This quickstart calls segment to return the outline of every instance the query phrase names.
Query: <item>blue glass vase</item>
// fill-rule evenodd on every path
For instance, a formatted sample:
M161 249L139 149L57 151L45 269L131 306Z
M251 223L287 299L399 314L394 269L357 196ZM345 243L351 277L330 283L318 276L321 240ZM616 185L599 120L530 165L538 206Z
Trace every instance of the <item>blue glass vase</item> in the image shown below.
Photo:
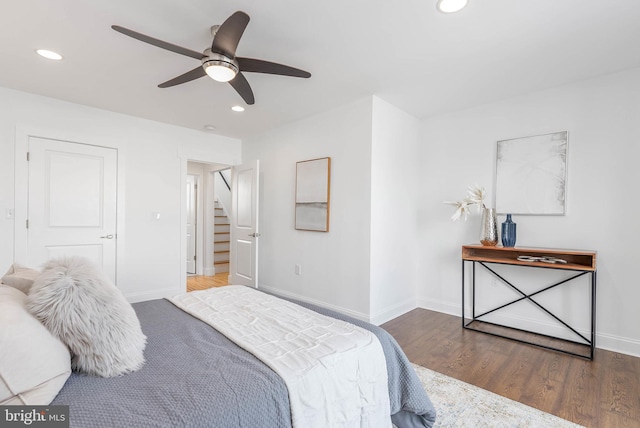
M502 223L501 228L502 243L504 247L514 247L516 242L516 224L512 220L512 214L507 214L506 220Z

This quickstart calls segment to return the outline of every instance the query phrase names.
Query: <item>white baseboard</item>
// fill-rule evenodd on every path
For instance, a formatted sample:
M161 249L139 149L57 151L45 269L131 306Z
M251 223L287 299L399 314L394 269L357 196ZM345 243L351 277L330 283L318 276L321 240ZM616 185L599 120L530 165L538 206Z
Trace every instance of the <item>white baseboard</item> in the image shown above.
M461 316L460 305L453 305L447 302L426 298L422 297L417 299L417 307L456 316Z
M640 357L640 341L623 337L600 333L596 329L596 347L600 349L621 353L637 357ZM539 320L510 316L500 316L505 324L516 326L526 325L528 329L533 330L547 334L559 336L563 335L567 330L560 326L539 321ZM461 306L441 301L422 297L418 299L418 307L460 317L461 315ZM591 331L580 329L576 330L588 338ZM572 340L576 339L573 336Z
M381 312L371 316L338 306L306 297L298 294L285 291L262 284L258 287L277 295L301 301L312 304L332 310L375 325L380 325L412 310L417 307L413 300L408 300L392 307L388 308Z
M216 273L215 267L207 267L209 268L205 268L203 273L205 277L206 276L214 276Z
M640 341L606 334L600 334L596 332L596 347L607 350L621 353L637 357L640 357Z
M370 323L378 326L385 323L406 313L418 307L416 304L415 300L411 299L388 308L383 311L370 316Z
M262 284L260 284L258 288L267 291L276 295L293 299L312 304L344 314L363 321L369 322L369 316L365 314L344 308L321 301L309 298L298 294L285 291Z

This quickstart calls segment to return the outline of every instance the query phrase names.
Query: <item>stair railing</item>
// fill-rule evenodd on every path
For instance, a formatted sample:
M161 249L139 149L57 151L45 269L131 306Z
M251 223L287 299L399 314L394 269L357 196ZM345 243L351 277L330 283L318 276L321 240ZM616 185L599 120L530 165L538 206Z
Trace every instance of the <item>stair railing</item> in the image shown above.
M223 171L218 171L224 183L229 191L231 190L230 187L230 186L226 178L223 173Z

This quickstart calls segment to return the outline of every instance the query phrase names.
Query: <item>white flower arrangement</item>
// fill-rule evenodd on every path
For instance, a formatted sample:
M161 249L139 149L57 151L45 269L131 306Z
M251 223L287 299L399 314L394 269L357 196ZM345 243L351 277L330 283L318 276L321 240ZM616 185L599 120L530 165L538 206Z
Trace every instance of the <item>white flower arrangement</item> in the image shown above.
M461 218L466 221L470 211L470 206L477 205L479 213L486 207L483 201L486 195L485 188L477 185L468 187L467 196L460 201L445 201L444 203L452 205L456 207L456 211L451 218L455 221Z

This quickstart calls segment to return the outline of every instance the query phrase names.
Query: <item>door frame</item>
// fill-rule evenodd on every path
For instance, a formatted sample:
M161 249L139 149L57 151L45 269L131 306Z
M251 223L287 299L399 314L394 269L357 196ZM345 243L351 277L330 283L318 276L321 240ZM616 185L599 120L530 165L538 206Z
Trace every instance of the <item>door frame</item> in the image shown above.
M195 193L196 201L196 224L195 233L196 237L195 246L196 263L195 264L195 275L211 276L215 274L213 255L214 247L214 243L210 238L214 233L214 209L213 207L215 192L214 178L215 172L206 167L215 167L216 169L222 165L215 163L206 163L187 160L187 177L191 175L196 176L196 185L197 189ZM185 192L185 202L187 197Z
M240 163L240 159L234 157L230 159L228 155L220 155L215 153L215 151L210 152L192 151L188 149L178 149L178 156L180 163L180 175L181 179L180 188L180 241L180 275L176 282L181 285L182 289L186 291L187 287L186 256L187 251L186 232L187 206L186 208L187 195L186 188L188 169L188 162L193 162L219 166L221 169L230 168L234 165ZM211 242L209 247L206 240L203 246L203 251L211 253L211 260L213 260L213 243ZM207 174L203 179L203 185L209 185L213 178L212 174ZM204 208L203 212L205 216L207 212L206 207L210 205L205 196L201 200L201 204ZM202 274L207 274L208 270L205 261L208 257L203 257L203 267ZM209 236L206 225L203 230L203 236ZM212 183L210 187L214 187Z
M201 229L204 216L202 212L205 205L201 203L202 198L201 195L203 185L200 185L201 175L188 172L187 177L187 182L189 182L189 177L193 177L193 189L192 193L194 214L193 215L194 224L193 239L193 249L194 255L193 268L193 272L187 272L187 274L197 275L202 274L203 262L202 264L203 254L201 254L202 234ZM189 250L187 248L187 255L189 254ZM192 201L187 201L189 205ZM186 257L184 262L187 262ZM189 217L187 211L187 218ZM187 194L187 199L189 198Z
M125 176L124 167L126 156L125 145L118 140L97 136L92 134L82 133L50 127L44 127L32 125L17 125L16 129L14 149L14 172L15 176L14 189L14 250L13 259L15 263L26 264L28 248L26 222L28 214L28 197L29 183L27 155L29 138L34 137L113 149L117 150L117 180L116 187L117 191L116 206L116 228L115 232L118 236L116 243L116 256L115 285L119 283L120 275L119 266L124 266L125 254L125 199Z

